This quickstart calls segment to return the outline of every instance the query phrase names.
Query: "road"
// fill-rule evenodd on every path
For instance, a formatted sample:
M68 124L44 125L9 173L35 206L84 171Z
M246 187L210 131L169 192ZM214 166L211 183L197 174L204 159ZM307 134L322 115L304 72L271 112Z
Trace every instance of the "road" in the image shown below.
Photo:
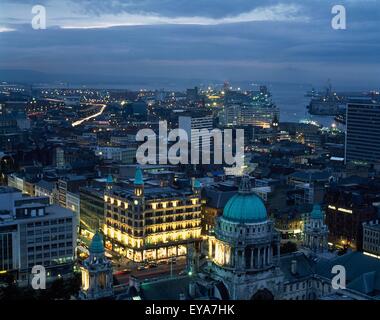
M99 112L96 113L92 115L82 119L76 121L72 123L73 128L74 127L80 125L84 122L89 120L93 118L95 118L101 115L104 111L106 107L106 105L102 105L102 106Z
M129 278L132 274L135 277L142 279L146 279L159 277L165 275L169 276L171 275L177 275L182 272L186 269L186 261L184 258L182 261L178 261L177 263L172 265L172 273L171 268L170 264L160 265L156 267L138 271L139 270L132 270L131 274L126 274L115 272L114 275L117 280L118 280L119 284L126 284L129 282Z

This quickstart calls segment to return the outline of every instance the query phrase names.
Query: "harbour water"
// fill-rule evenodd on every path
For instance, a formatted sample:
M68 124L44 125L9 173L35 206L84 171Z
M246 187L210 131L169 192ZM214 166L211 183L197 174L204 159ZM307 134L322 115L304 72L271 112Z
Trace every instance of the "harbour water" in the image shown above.
M272 84L268 86L268 87L272 95L273 100L275 104L279 107L280 111L280 122L298 122L303 119L312 120L326 127L330 127L333 123L334 124L340 127L342 125L335 121L333 116L317 116L308 114L307 106L310 101L310 97L305 96L306 92L312 89L312 85L284 84Z

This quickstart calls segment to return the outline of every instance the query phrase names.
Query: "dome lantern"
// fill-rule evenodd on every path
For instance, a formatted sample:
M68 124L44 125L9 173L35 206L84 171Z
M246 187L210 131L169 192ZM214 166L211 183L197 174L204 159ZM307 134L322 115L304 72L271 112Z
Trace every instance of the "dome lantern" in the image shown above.
M244 176L241 181L238 194L234 195L227 203L224 209L223 214L223 218L232 222L243 223L259 223L267 221L267 211L265 205L259 196L258 196L252 192L250 182L248 176Z

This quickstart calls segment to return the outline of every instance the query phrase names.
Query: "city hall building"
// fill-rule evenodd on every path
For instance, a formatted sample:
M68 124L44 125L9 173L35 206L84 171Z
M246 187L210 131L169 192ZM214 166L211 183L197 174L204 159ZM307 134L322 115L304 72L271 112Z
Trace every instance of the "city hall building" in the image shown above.
M130 189L117 189L109 188L105 193L105 222L103 228L103 232L106 238L106 245L111 246L112 250L136 262L152 261L186 255L188 246L201 240L201 213L200 190L198 182L192 190L179 190L169 187L145 187L141 170L137 168L135 176L134 187Z

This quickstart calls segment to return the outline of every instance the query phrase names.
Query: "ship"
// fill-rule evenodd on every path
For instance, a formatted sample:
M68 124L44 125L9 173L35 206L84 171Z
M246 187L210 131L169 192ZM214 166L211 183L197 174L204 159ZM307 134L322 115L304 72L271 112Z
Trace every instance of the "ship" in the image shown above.
M316 93L314 89L310 94L311 100L307 108L309 113L313 115L335 116L342 113L344 110L346 101L344 97L340 96L332 90L331 84L329 83L326 89L325 93Z
M346 107L347 103L359 100L360 101L370 100L371 101L380 101L380 91L358 92L337 92L333 91L329 80L328 85L324 93L318 92L314 90L307 92L306 95L311 97L310 103L307 107L309 114L314 115L328 116L332 116L336 117L336 121L341 123L345 123L345 119Z

